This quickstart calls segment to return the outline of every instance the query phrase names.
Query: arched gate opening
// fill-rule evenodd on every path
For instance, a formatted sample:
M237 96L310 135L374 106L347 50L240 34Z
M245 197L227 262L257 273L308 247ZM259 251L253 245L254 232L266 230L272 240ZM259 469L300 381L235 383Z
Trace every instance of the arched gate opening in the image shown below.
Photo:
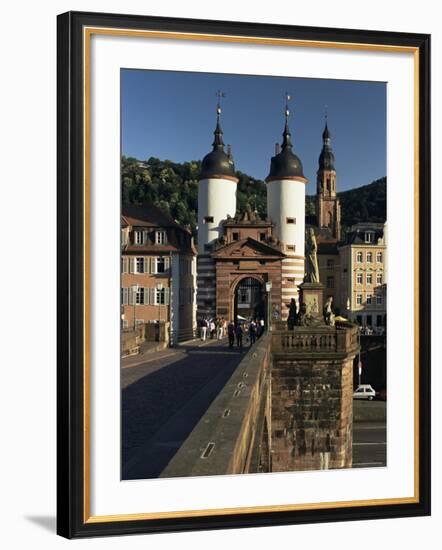
M234 296L234 322L241 321L239 320L265 319L266 306L266 296L264 284L254 277L248 277L241 280L236 286Z

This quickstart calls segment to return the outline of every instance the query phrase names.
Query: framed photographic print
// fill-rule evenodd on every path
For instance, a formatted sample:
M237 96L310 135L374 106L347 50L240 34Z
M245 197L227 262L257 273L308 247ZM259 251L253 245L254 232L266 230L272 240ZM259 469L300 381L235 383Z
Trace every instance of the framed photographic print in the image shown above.
M72 12L58 17L58 533L66 538L428 515L430 511L430 43L429 35Z

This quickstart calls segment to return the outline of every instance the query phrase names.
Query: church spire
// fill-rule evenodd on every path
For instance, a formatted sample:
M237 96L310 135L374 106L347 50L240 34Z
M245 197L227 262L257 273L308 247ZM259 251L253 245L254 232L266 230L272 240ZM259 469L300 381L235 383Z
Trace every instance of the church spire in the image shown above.
M325 117L325 125L324 130L322 134L323 145L321 153L319 159L319 170L336 170L334 165L335 161L334 155L332 151L331 144L331 136L330 132L328 128L328 117L327 108L326 106Z
M219 149L224 150L223 133L220 123L220 116L222 112L221 105L221 98L225 97L225 94L218 89L217 94L216 94L218 98L216 110L217 118L216 129L215 127L214 136L215 136L213 144L213 150Z
M288 148L291 149L293 146L291 139L291 135L288 123L289 115L290 117L290 112L288 104L288 101L291 100L291 96L286 92L285 97L286 95L285 115L285 125L283 133L282 151Z
M226 153L224 149L223 133L220 121L222 111L221 106L221 98L225 97L224 93L218 90L216 94L217 98L216 111L216 127L214 133L214 140L212 144L212 150L203 159L201 165L200 179L214 178L223 179L228 178L226 179L237 181L233 159L231 152Z

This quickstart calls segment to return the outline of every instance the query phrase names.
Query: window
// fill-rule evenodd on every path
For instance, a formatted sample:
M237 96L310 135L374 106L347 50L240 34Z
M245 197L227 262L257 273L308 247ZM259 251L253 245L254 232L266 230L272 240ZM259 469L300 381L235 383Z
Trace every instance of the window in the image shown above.
M235 265L239 265L239 260L234 260L233 263Z
M161 289L155 288L155 305L168 305L169 301L169 288L163 288Z
M166 261L165 257L157 257L156 260L156 273L160 274L166 272Z
M363 320L362 316L360 315L359 314L356 318L357 323L361 326L362 326Z
M327 276L327 288L332 289L334 288L334 277L332 276Z
M383 316L381 315L377 315L376 318L376 324L378 327L383 326Z
M366 257L367 263L372 263L372 260L373 256L372 252L367 252L367 259Z
M266 261L264 260L259 260L259 263L262 265L266 265Z
M383 299L382 295L377 295L376 298L376 304L378 305L382 305L383 301Z
M167 235L166 231L156 231L155 234L155 243L161 245L163 245L167 243Z
M204 223L213 223L214 221L214 217L212 216L205 216L203 219Z
M362 305L362 294L357 294L356 299L357 306L358 305Z
M374 240L374 233L372 231L369 231L365 232L365 242L368 243L372 243Z
M136 293L135 299L136 297L135 303L138 305L143 305L145 302L144 298L145 298L144 294L145 294L144 290L145 290L143 287L139 287L138 291Z
M142 257L137 257L136 260L136 273L143 273L145 272L144 265L144 258Z
M144 244L144 232L142 231L135 231L134 234L134 241L136 245L140 245Z
M372 273L367 273L366 276L366 281L367 285L372 285L373 279Z
M366 318L366 326L372 326L372 317L371 315L367 315Z
M383 283L383 277L382 273L378 273L376 276L376 281L377 285L382 285Z
M128 305L129 303L129 288L121 288L121 304L124 305Z
M334 260L332 259L327 259L326 264L327 268L329 269L333 269L335 265Z
M357 284L361 285L363 281L363 274L361 273L357 273L356 280L357 280Z
M377 252L376 255L376 262L378 263L382 263L383 259L383 255L382 252Z
M260 233L259 236L260 241L265 241L266 237L266 233Z
M286 219L286 223L289 224L296 224L296 218L288 217Z
M362 263L363 261L363 253L361 252L357 252L357 255L356 260L358 263Z
M232 237L234 241L238 241L239 239L239 233L237 232L233 232L232 235Z
M367 294L366 301L367 305L371 305L372 303L372 294Z
M295 251L295 245L288 245L286 246L287 250L291 251Z

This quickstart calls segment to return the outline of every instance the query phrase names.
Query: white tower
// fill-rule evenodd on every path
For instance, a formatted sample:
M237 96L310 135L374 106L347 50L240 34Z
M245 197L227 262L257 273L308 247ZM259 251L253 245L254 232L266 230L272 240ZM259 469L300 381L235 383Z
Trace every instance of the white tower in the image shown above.
M224 95L218 92L217 117L217 122L214 134L213 150L203 158L198 189L198 249L197 272L197 302L198 318L215 316L216 287L214 262L211 257L211 249L214 241L223 235L223 228L222 223L228 216L233 217L236 212L236 194L238 179L235 174L235 168L231 155L224 152L223 134L220 124L221 107L218 100Z
M280 242L281 249L286 255L282 262L281 313L283 318L286 318L291 297L298 299L298 285L303 282L305 270L305 188L307 181L303 174L302 162L293 152L288 120L290 113L286 103L285 114L285 125L281 149L271 160L270 173L266 179L267 185L267 207L268 215L275 225L275 236ZM289 101L290 96L286 95Z

